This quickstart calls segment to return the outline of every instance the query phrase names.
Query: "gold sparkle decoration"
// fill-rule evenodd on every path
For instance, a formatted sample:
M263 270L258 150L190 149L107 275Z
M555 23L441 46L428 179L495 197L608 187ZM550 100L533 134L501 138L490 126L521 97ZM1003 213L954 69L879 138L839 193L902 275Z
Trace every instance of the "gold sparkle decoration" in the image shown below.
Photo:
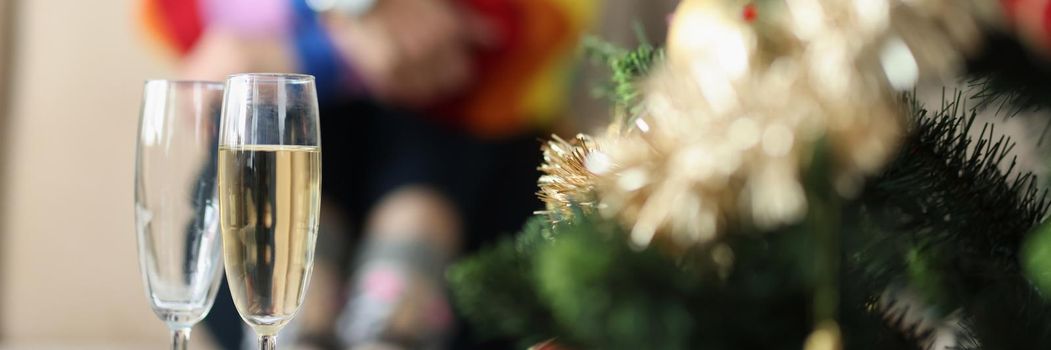
M684 0L675 12L669 33L666 62L644 84L643 115L597 140L605 166L579 177L557 156L554 171L567 173L553 179L583 179L581 183L562 180L541 191L549 204L565 202L566 195L593 186L601 212L631 227L631 243L644 248L657 238L681 247L709 242L729 225L741 222L764 230L799 221L807 211L806 191L801 180L820 141L835 164L827 178L841 195L849 197L859 190L865 176L878 171L894 153L903 134L903 107L898 105L900 91L912 89L921 78L946 76L959 68L965 54L979 46L979 27L995 16L977 0L789 0L752 3L745 1ZM577 168L587 170L586 155L573 161Z
M538 169L543 173L539 180L539 190L537 194L545 204L546 209L543 213L548 215L554 223L572 215L574 206L586 210L592 210L595 206L593 190L594 173L588 169L589 158L593 168L602 165L595 163L603 160L599 157L594 157L595 144L589 135L578 134L571 141L567 141L556 135L542 146L544 162Z

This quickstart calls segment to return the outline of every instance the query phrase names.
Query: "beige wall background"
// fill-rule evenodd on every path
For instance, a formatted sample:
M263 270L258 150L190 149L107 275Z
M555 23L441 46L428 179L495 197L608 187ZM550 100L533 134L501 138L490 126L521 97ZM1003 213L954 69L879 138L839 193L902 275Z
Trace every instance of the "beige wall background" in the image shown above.
M150 47L137 26L137 0L18 0L13 17L12 72L5 80L11 94L6 123L0 123L0 150L6 153L0 168L0 235L0 336L5 348L62 348L61 344L73 344L70 348L162 348L167 340L166 329L147 307L138 269L133 217L133 158L142 80L167 76L170 68L164 61L163 54Z

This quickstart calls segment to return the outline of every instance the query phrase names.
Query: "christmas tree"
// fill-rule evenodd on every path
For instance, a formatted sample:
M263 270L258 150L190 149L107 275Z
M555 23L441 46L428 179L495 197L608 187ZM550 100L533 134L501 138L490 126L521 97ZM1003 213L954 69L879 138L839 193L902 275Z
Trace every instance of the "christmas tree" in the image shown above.
M608 87L617 111L604 135L555 138L544 145L545 161L538 195L548 204L520 233L458 263L448 274L459 309L485 337L510 339L523 348L538 344L576 349L1043 349L1051 346L1051 226L1042 224L1049 204L1034 175L1016 170L1012 141L975 119L978 113L998 110L1006 117L1051 105L1051 64L1040 57L1050 41L1022 2L963 0L788 0L744 1L684 0L672 18L666 47L625 50L595 41L586 43L614 72ZM945 89L939 106L923 106L912 92L918 83L965 73L971 90Z

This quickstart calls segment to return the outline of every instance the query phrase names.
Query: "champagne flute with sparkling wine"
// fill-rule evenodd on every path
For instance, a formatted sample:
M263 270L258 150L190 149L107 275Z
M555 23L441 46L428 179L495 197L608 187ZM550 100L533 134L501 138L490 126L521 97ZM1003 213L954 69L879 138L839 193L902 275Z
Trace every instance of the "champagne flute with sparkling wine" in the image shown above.
M216 184L218 132L223 84L215 82L151 80L145 83L136 156L135 207L140 265L148 298L155 313L166 323L173 333L172 349L186 349L192 326L206 316L213 304L222 273L218 206Z
M236 74L227 79L223 104L219 146L219 188L220 220L227 278L235 305L242 318L258 334L260 349L276 349L277 332L293 318L303 301L312 270L320 204L320 139L317 101L313 76L290 74Z

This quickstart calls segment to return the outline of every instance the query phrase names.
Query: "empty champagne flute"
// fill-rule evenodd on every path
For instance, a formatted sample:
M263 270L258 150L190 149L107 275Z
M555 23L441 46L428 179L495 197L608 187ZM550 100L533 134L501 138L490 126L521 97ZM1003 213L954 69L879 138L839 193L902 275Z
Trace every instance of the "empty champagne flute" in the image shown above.
M135 188L135 210L140 266L148 298L153 310L172 330L172 349L186 349L192 326L204 318L212 307L223 270L221 266L221 242L219 232L219 213L216 186L218 132L223 84L216 82L151 80L145 83L137 146Z
M219 186L220 220L228 284L236 307L243 320L258 334L260 349L276 349L277 332L293 318L303 301L312 270L320 204L320 139L317 101L313 77L308 75L284 74L237 74L227 78L223 105L219 151Z

